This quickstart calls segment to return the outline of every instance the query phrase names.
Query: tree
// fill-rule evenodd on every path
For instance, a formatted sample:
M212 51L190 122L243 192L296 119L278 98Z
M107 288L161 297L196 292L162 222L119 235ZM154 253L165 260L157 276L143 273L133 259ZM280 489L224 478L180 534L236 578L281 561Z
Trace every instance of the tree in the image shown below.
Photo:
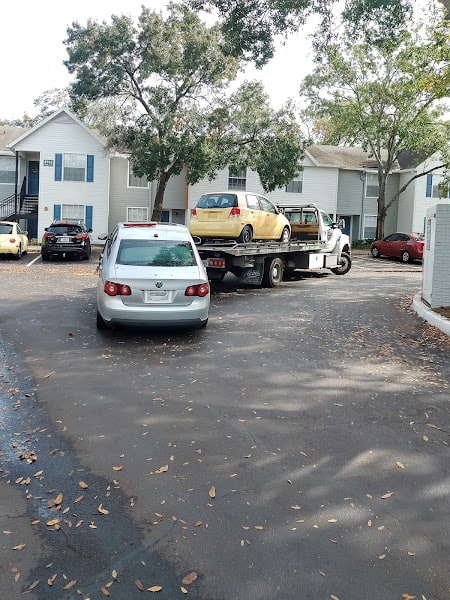
M314 44L320 56L323 48L333 36L337 26L336 11L339 0L184 0L195 9L217 13L221 21L226 43L226 48L232 55L244 57L255 62L258 67L266 63L274 56L275 40L301 28L309 17L315 14L322 18L314 39ZM407 22L412 10L411 0L346 0L341 16L341 23L347 37L354 40L363 29L368 41L376 43L383 39L396 37L399 26Z
M376 47L364 42L352 46L345 42L329 47L324 56L323 64L304 80L301 92L307 104L302 116L318 121L325 136L321 141L331 144L350 145L361 145L376 161L379 185L377 238L383 237L385 218L388 210L413 180L432 171L414 174L391 199L386 196L387 182L401 154L408 152L423 159L439 152L442 158L442 164L430 170L447 169L449 160L448 135L450 128L446 122L440 120L444 113L444 105L437 101L449 95L450 87L450 47L448 43L448 22L442 21L419 26L413 30L402 30L401 41Z
M127 110L110 139L111 144L120 145L130 151L134 174L158 181L152 219L160 220L167 181L187 167L189 183L195 183L206 176L212 177L229 163L256 167L267 190L286 183L297 173L302 150L299 127L289 106L276 113L271 110L261 85L246 83L232 95L229 90L239 70L239 59L223 53L220 26L207 27L196 14L185 7L171 5L167 18L144 7L136 28L127 16L112 16L111 24L88 21L86 28L75 23L68 30L68 37L65 42L69 56L65 64L71 73L76 73L76 79L72 85L72 96L81 99L113 98L123 103Z

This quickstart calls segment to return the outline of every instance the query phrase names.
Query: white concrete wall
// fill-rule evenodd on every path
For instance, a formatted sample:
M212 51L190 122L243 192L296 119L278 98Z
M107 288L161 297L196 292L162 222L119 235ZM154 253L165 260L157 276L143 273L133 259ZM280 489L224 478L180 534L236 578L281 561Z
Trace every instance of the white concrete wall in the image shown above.
M444 307L450 307L450 237L448 234L448 229L450 221L450 204L439 204L428 209L426 215L426 234L424 251L423 270L422 298L433 308Z

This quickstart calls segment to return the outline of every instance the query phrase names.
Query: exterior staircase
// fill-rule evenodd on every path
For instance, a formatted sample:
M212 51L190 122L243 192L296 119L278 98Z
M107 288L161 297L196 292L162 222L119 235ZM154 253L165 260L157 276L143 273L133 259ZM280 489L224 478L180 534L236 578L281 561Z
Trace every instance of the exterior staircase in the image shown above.
M26 178L24 178L19 194L14 194L0 201L0 220L21 222L22 228L29 231L29 236L35 234L37 227L38 205L38 196L25 195L26 185Z

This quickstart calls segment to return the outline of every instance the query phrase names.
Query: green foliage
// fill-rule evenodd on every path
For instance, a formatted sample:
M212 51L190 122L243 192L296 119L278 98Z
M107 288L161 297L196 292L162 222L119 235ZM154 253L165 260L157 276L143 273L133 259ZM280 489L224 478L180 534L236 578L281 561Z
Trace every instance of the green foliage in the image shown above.
M194 183L205 177L213 178L218 170L230 164L241 164L257 170L267 190L288 182L297 171L301 152L300 131L290 107L274 113L260 83L245 83L233 94L229 90L239 70L239 59L223 53L223 39L220 26L207 27L196 14L184 7L171 4L168 17L144 8L136 27L128 17L112 16L111 24L90 22L84 28L75 22L69 30L66 44L69 57L65 64L76 77L71 90L72 98L81 100L114 99L127 109L115 121L109 142L130 151L134 174L158 181L153 218L159 219L166 185L170 178L179 174L187 166L189 182Z
M240 56L253 61L259 66L268 62L273 56L277 37L284 36L299 29L312 14L321 16L319 27L314 39L319 56L325 44L333 37L339 20L335 14L338 4L337 0L184 0L196 10L216 11L221 19L227 51L236 56ZM377 43L394 38L400 25L406 22L411 12L411 0L346 0L341 16L341 25L345 31L345 35L354 39L363 31L367 39Z
M376 160L380 190L378 202L378 224L377 237L382 237L385 217L388 209L398 197L386 198L386 185L401 153L405 151L424 158L439 152L445 165L448 161L448 126L441 120L445 109L438 101L450 94L450 46L447 41L449 32L446 21L437 21L415 29L403 30L396 44L374 46L366 42L352 45L347 41L332 45L325 52L323 62L304 80L301 93L308 103L302 117L320 123L320 132L326 136L319 141L327 144L360 145Z

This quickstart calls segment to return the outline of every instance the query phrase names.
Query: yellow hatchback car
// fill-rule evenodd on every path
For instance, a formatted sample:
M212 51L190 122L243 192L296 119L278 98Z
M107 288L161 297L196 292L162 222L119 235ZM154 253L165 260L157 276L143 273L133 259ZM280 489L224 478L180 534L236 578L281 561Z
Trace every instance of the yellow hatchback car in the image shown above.
M207 239L233 239L241 243L248 243L254 240L279 240L285 242L289 241L291 234L291 227L288 220L271 201L259 194L243 191L225 191L205 194L201 196L191 214L189 229L192 235L199 237L203 242Z

